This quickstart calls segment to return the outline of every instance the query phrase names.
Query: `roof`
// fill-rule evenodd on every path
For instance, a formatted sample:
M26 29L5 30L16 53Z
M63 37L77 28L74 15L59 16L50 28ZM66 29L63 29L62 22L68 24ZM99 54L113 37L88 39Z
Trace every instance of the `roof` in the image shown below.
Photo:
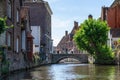
M28 33L27 31L27 38L33 38L34 40L34 38L29 31Z
M117 5L118 4L120 4L120 0L116 0L112 3L111 7L113 7Z

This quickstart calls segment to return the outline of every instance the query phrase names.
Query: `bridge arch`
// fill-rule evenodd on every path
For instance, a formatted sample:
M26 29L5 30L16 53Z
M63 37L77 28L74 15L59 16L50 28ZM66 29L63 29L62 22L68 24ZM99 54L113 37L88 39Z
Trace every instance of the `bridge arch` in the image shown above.
M88 63L88 54L51 54L51 63L60 63L58 62L66 58L72 58L77 60L81 62L82 63Z
M56 63L58 63L62 60L69 58L75 59L79 61L81 64L81 60L80 59L76 57L70 57L72 56L68 57L70 56L66 56L62 57L59 57L61 58L57 59Z

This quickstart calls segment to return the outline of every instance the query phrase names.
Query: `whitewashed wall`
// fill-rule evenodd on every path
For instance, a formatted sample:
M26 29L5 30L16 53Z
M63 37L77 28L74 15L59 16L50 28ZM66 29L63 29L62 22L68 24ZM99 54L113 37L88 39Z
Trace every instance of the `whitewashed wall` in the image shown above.
M108 33L108 39L107 43L111 48L112 46L112 40L111 42L112 38L112 35L110 34L110 30Z
M33 41L33 53L40 52L40 34L41 36L40 31L40 26L31 26L32 34L34 38Z

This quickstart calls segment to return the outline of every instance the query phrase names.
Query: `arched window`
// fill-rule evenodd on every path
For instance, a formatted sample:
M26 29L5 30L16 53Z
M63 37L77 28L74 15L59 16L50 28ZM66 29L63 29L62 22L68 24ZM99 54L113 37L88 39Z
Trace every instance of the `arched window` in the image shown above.
M7 5L7 15L10 19L11 18L12 6L11 2L12 1L8 0Z

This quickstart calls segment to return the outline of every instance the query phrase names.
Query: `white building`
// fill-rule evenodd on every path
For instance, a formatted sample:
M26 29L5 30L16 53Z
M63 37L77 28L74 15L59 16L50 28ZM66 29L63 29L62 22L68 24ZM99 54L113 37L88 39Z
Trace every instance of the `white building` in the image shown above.
M40 26L31 26L32 34L34 38L33 43L33 53L39 53L40 51L40 36L41 38L40 34L41 35L40 31L41 33L40 29L41 31Z

